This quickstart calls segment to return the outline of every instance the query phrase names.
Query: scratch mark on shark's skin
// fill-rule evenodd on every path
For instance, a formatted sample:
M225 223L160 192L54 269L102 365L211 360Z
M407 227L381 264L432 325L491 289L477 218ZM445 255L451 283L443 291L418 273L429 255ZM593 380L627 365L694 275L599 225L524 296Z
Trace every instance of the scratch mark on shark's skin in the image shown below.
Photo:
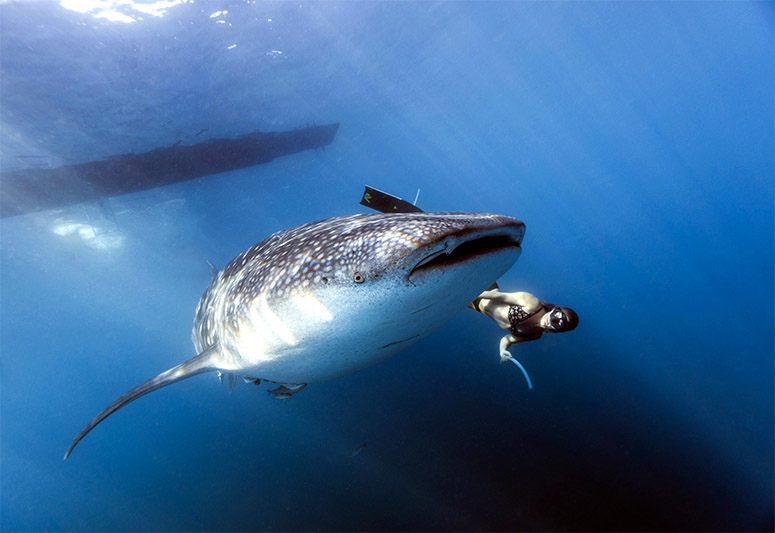
M414 336L404 339L392 342L391 342L380 347L380 349L384 349L393 346L410 341L419 337L421 335L414 335Z
M424 306L412 312L411 314L417 314L428 309L434 305L435 304L431 303L429 304Z

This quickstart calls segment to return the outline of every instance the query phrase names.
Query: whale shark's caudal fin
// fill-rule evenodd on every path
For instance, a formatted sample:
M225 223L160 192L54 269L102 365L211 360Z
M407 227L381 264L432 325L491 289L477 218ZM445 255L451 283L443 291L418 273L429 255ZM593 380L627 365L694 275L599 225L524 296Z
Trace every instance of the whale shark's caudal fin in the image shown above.
M143 395L170 384L204 372L214 370L214 360L219 354L218 345L213 345L194 357L180 364L161 373L155 377L133 388L117 399L102 411L77 434L64 455L64 461L68 458L77 444L95 427L102 421L120 408Z

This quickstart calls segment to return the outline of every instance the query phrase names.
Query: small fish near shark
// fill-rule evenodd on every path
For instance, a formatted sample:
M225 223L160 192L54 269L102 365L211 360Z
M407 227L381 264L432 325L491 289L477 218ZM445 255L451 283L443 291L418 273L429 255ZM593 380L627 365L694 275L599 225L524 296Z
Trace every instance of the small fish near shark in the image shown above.
M378 362L406 348L448 322L485 288L509 269L519 257L525 226L518 219L497 214L400 212L337 217L280 231L243 252L217 273L197 305L193 329L193 342L198 355L135 387L109 405L79 432L64 455L66 460L80 440L109 415L140 396L180 380L209 371L242 376L252 382L270 381L281 386L273 391L277 397L288 397L310 384L350 373Z

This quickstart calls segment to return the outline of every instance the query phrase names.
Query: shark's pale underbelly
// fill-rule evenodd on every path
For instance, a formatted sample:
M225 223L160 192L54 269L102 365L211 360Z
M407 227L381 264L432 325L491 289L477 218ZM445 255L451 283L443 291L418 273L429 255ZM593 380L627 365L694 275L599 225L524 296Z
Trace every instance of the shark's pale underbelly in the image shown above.
M280 383L310 383L319 382L353 372L381 361L408 347L440 327L463 309L471 297L466 292L451 291L441 298L437 293L434 298L388 299L375 295L373 306L359 306L357 313L345 304L331 307L337 310L304 316L297 308L288 313L278 313L275 318L281 318L281 331L277 331L278 322L274 319L262 320L274 322L275 328L269 335L261 322L257 328L262 331L245 332L231 346L246 359L253 359L256 363L243 373L259 378ZM267 336L272 338L271 346L266 346Z

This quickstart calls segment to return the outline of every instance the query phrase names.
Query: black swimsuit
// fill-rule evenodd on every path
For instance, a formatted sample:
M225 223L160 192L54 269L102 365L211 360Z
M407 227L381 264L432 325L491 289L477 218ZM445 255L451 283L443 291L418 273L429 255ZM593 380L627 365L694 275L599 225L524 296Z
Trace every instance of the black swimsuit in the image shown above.
M510 305L508 312L509 330L511 334L523 341L538 339L543 333L543 329L540 327L541 311L545 310L545 305L542 305L532 312L528 312L522 306L516 305ZM483 298L476 298L469 306L475 310L484 314L479 305Z
M540 325L539 311L543 310L543 305L532 312L527 312L522 306L516 305L510 305L508 310L509 330L512 335L523 340L539 338L542 335L543 331Z

